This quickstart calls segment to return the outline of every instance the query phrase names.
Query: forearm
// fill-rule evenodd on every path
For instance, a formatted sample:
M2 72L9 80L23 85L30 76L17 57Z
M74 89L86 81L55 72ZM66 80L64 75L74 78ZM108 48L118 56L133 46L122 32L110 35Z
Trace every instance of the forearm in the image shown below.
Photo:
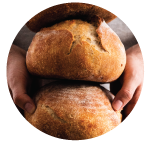
M22 49L14 45L12 45L12 46L9 53L8 57L7 68L7 77L8 85L11 95L13 99L14 103L22 109L25 110L30 113L33 113L35 109L35 106L33 100L28 96L28 92L30 88L31 84L31 77L26 67L26 52Z
M15 59L17 58L18 59L17 57L21 58L20 57L24 60L25 60L26 55L26 51L13 44L12 45L9 52L8 59L8 64L6 65L9 65L10 61L10 60Z
M131 54L130 57L136 57L136 59L141 60L143 60L142 54L139 44L137 44L133 46L126 50L126 54L129 55L127 54Z
M25 64L26 52L26 51L22 49L17 46L12 44L12 46L11 46L8 56L7 67L8 69L10 65L11 66L13 60L14 63L17 59L18 61L18 58L22 60L20 61L24 61Z
M24 50L14 45L12 45L10 49L9 56L8 54L7 69L7 77L8 85L11 90L16 91L15 89L24 86L22 87L27 87L27 82L25 82L29 79L27 74L26 76L25 73L23 71L27 70L26 69L25 61L26 53Z

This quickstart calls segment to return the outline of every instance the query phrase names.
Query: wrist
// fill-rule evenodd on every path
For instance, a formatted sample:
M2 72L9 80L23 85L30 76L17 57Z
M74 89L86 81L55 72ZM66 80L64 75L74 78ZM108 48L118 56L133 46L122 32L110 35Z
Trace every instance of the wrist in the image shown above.
M131 58L135 59L135 58L141 61L143 61L142 53L140 48L139 44L137 44L135 45L130 48L126 50L127 60L129 58L133 59Z
M12 45L10 49L9 56L12 55L19 55L25 58L26 56L26 51L23 49L13 44Z

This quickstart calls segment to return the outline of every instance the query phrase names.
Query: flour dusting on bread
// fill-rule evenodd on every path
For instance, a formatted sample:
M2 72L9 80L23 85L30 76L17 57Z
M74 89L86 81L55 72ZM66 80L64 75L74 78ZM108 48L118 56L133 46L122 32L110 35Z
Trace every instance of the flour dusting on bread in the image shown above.
M40 77L45 78L72 79L70 80L84 80L100 82L111 82L117 79L122 73L125 67L126 61L126 56L124 47L119 38L106 24L104 21L101 21L98 28L92 24L82 20L78 19L63 21L54 25L50 27L44 28L36 34L28 50L26 58L26 62L29 72Z

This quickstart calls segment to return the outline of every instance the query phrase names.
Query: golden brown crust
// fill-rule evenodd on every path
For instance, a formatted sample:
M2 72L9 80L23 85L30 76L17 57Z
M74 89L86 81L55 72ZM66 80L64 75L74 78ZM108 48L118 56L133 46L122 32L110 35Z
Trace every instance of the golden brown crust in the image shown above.
M26 62L29 72L35 75L40 76L44 78L59 78L77 80L84 80L102 82L111 82L117 79L122 73L124 69L126 62L126 56L124 47L119 38L106 24L104 21L101 21L99 28L96 31L96 27L84 21L78 20L69 20L64 22L58 23L51 27L42 29L41 31L36 34L28 50L26 58Z
M121 123L122 116L119 112L115 112L112 107L111 103L114 97L109 91L102 87L101 87L96 83L91 82L73 81L61 81L59 82L53 82L42 88L37 94L35 100L37 107L36 111L32 115L25 112L25 118L34 126L40 130L50 135L60 138L74 140L87 139L99 136L113 129Z
M92 20L95 16L103 18L106 22L109 22L115 18L116 18L116 16L110 12L100 7L94 5L82 3L64 3L66 4L62 4L51 7L39 13L29 20L26 24L29 29L35 32L41 31L40 30L41 28L46 27L52 26L52 25L65 20L72 19L80 19L88 21L88 22Z

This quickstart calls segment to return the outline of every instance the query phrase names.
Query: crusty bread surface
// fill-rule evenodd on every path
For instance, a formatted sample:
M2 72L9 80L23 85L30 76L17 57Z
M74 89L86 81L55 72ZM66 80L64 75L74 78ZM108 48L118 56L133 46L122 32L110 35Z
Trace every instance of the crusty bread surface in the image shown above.
M61 4L53 6L39 13L29 20L26 24L29 29L35 32L41 31L39 30L42 28L52 26L52 25L60 22L65 20L72 19L80 19L88 21L91 21L95 16L103 18L106 22L109 22L116 18L116 16L110 12L100 7L94 5L82 3L63 3L65 4Z
M114 97L109 91L94 82L70 81L61 81L57 82L53 82L41 88L35 97L35 103L37 107L35 112L32 114L25 112L25 118L35 127L43 132L52 136L64 139L77 140L93 138L104 134L113 129L121 123L122 116L120 112L114 111L111 105L111 103Z
M41 29L34 37L30 46L27 52L26 60L27 68L31 74L39 76L43 78L52 78L65 79L80 80L84 80L100 82L111 82L117 79L122 73L125 67L126 61L126 56L124 47L118 36L108 27L104 20L99 20L100 24L98 28L87 22L80 20L67 20L54 25L50 27Z

